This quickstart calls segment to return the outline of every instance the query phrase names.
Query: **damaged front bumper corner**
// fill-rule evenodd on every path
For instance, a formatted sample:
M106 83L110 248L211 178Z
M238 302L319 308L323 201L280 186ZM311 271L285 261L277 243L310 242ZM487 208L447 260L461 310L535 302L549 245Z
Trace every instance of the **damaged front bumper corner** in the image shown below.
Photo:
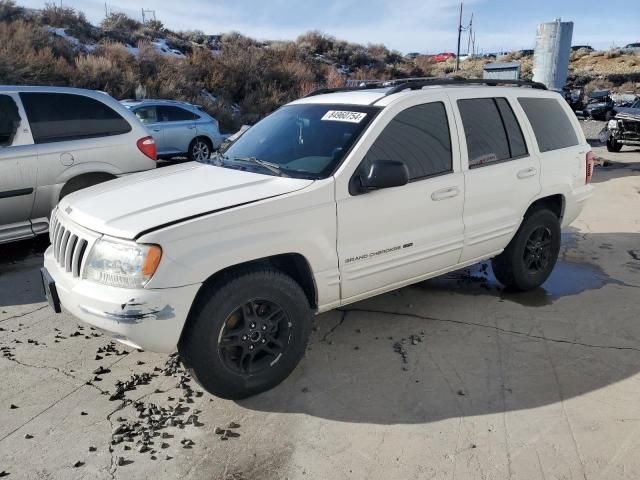
M63 308L82 321L107 333L119 341L136 348L165 353L175 351L190 308L201 284L197 284L180 287L161 289L128 289L112 287L76 278L61 269L53 257L51 246L45 253L44 265L55 282L59 298Z

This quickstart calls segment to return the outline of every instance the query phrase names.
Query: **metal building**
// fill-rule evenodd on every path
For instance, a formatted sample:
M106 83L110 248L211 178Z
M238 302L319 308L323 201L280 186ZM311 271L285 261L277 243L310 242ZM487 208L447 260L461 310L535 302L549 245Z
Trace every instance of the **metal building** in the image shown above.
M509 62L507 63L489 63L484 65L483 70L483 79L519 80L520 76L520 62Z
M543 23L538 26L536 36L536 44L534 53L533 70L533 80L545 84L550 90L561 91L565 84L567 78L571 45L573 28L573 22L563 22L558 18L553 22Z

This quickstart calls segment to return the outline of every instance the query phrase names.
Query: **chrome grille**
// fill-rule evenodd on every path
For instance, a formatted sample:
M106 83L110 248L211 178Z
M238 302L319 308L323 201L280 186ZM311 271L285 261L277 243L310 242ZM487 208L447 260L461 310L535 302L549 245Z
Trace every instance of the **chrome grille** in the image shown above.
M80 276L82 264L88 245L88 241L64 226L58 217L57 211L54 211L51 216L49 233L55 259L62 269L76 277Z

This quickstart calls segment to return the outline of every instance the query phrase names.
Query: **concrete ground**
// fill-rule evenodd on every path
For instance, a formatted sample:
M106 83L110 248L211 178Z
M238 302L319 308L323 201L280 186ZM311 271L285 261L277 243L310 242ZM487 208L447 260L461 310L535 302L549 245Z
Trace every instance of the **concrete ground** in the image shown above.
M613 161L596 171L595 197L565 236L560 264L543 288L523 295L503 291L491 277L490 270L480 266L406 288L318 317L307 355L289 379L268 393L240 402L224 401L205 394L168 357L111 345L108 338L79 324L69 314L54 315L44 303L38 273L46 240L0 246L0 470L11 479L131 478L240 479L424 479L428 478L537 479L637 479L640 475L640 301L640 149L611 155L599 148L596 154ZM152 425L166 425L153 437Z

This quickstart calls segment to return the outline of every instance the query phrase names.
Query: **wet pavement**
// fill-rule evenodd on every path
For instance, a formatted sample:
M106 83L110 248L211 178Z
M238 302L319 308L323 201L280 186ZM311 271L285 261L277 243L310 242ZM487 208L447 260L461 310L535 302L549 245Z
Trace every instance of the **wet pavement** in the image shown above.
M182 368L177 357L130 350L65 314L53 315L44 301L38 272L47 238L0 247L0 471L9 479L128 478L245 479L360 479L489 478L637 479L640 475L640 401L640 332L638 295L640 286L640 154L621 152L596 171L595 196L579 219L566 231L558 266L547 282L535 292L520 293L505 291L495 280L488 262L317 316L307 354L290 378L271 392L238 402L220 400L204 393Z

